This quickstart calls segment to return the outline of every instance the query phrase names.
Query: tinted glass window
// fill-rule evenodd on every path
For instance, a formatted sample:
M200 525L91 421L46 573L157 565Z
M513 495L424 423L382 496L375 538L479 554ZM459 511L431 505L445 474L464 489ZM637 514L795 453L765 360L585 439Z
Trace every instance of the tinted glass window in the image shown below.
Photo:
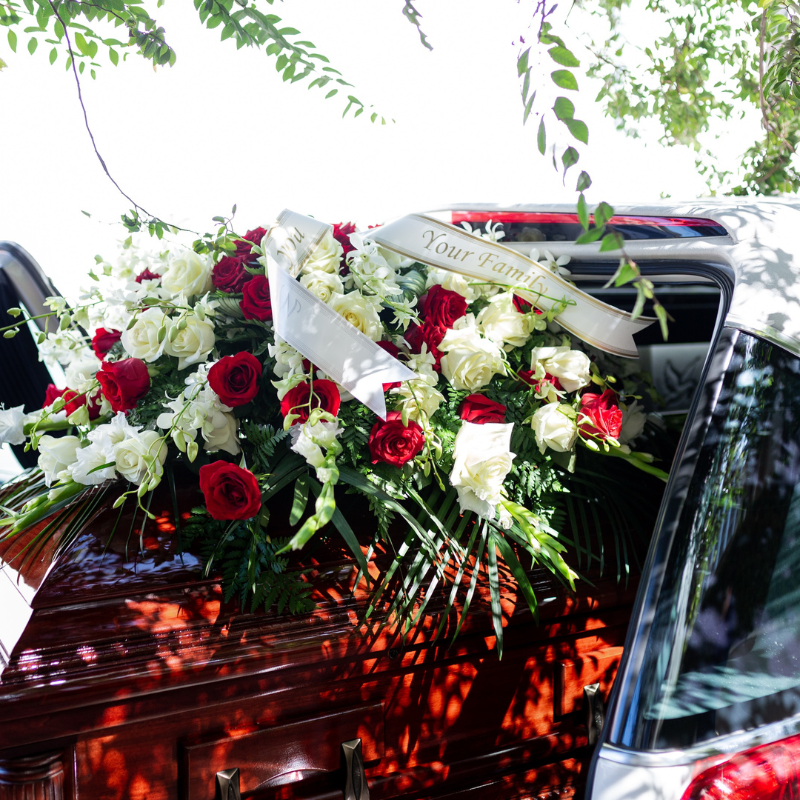
M752 728L800 713L800 360L777 347L744 334L739 334L702 444L667 563L637 683L630 696L619 743L639 750L685 747L720 735Z

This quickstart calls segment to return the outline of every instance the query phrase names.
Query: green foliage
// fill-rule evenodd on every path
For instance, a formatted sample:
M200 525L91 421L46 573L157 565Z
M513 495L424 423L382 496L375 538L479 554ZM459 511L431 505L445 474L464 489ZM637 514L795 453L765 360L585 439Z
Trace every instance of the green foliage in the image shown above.
M271 539L260 525L247 522L229 522L213 520L203 508L195 508L192 516L183 527L183 540L186 545L196 544L209 572L218 571L222 581L225 602L236 596L243 608L248 606L251 611L261 609L293 614L308 613L315 605L310 597L312 586L303 576L307 570L291 569L289 557L276 555L289 541L284 538Z

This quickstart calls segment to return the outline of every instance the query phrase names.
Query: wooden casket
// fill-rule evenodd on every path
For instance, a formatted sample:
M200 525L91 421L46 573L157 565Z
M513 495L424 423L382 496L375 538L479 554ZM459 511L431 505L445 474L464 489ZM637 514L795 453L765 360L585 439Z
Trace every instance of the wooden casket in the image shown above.
M452 623L435 643L437 597L428 603L429 616L405 637L372 621L361 625L368 595L362 584L353 591L355 569L331 539L307 557L316 574L318 609L300 617L241 612L233 602L225 604L218 580L204 577L197 557L180 551L171 502L155 502L158 519L130 537L124 520L112 542L108 536L117 513L105 508L88 521L71 545L55 557L53 543L27 561L14 555L35 536L35 528L0 551L0 800L122 800L204 800L236 796L228 779L239 780L242 798L359 798L381 798L565 798L579 795L589 756L582 688L597 682L606 697L620 657L636 586L605 578L571 596L544 571L531 573L541 609L536 623L509 576L504 576L505 641L503 659L498 661L486 594L473 600L470 616L451 647ZM343 743L360 739L364 773L354 759L349 773L342 769Z

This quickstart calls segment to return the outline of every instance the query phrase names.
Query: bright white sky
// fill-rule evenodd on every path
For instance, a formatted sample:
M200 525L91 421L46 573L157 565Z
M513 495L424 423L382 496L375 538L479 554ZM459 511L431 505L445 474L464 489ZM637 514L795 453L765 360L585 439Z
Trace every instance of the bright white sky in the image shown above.
M189 0L171 0L157 15L178 55L176 67L155 70L135 55L116 68L104 60L96 81L84 77L84 97L97 144L115 178L136 201L155 214L199 230L209 230L212 215L226 213L238 203L238 231L271 221L284 206L332 222L354 219L361 225L458 202L572 202L578 170L574 168L566 189L535 146L535 127L524 128L516 72L516 39L527 32L527 3L510 0L417 0L433 53L420 46L416 30L401 16L399 0L291 0L273 7L286 23L301 30L355 86L354 94L397 122L383 127L370 124L367 117L340 119L344 104L302 84L284 85L270 57L219 42L219 32L203 29ZM32 57L22 45L13 56L2 37L0 54L10 65L0 75L0 239L16 240L31 252L65 295L73 295L97 252L111 258L124 231L115 221L129 206L103 174L85 131L72 75L60 61L51 68L43 45ZM654 139L627 139L591 102L598 88L583 86L577 115L589 124L591 148L581 164L594 178L590 201L656 200L662 193L685 199L705 191L689 150L661 148ZM736 151L750 136L740 140L719 143Z

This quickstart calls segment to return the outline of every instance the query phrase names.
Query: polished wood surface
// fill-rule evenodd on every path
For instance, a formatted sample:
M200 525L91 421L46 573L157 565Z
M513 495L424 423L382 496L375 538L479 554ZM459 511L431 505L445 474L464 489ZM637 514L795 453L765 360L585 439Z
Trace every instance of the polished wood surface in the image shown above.
M436 597L428 605L432 615L405 640L393 628L359 624L366 606L364 586L352 587L356 571L334 540L320 545L307 559L318 580L317 611L294 619L270 613L248 614L224 602L217 579L203 579L196 556L180 551L171 505L164 494L153 503L159 519L141 530L124 518L113 541L107 539L117 513L106 509L89 521L75 542L57 559L51 545L25 563L14 557L36 531L1 551L0 602L0 800L29 796L8 793L6 773L20 775L27 759L57 756L64 776L58 797L166 800L214 798L214 773L239 766L244 796L256 798L341 798L337 766L339 742L361 737L371 797L566 797L578 791L589 753L580 705L583 685L599 681L607 691L618 664L635 588L604 579L572 596L543 571L532 572L541 612L536 624L509 575L504 575L505 654L498 662L485 585L456 643L447 649L456 619L449 620L440 641L432 643L442 605ZM180 509L196 504L188 481L180 495ZM360 512L356 507L347 513L355 528Z

